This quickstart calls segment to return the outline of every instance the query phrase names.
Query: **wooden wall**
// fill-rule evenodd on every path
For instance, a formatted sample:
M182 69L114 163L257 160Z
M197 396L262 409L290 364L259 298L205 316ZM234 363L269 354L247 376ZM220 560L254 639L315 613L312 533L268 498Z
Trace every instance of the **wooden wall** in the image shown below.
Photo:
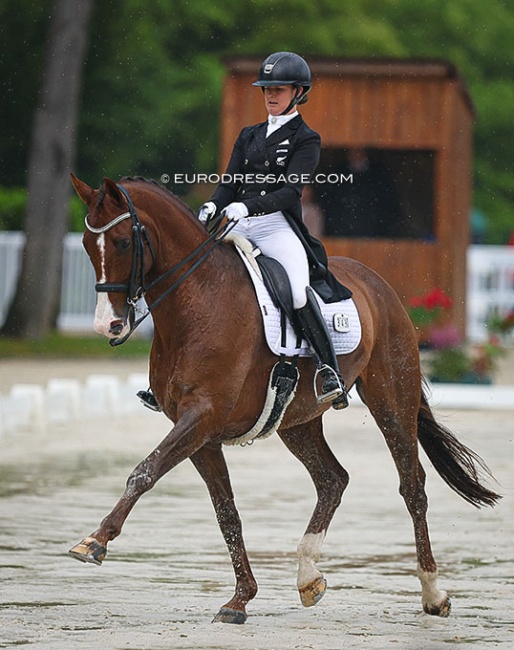
M388 149L432 150L435 154L434 205L434 239L429 241L400 239L342 238L323 238L328 254L353 257L372 267L390 282L404 301L438 286L452 296L454 304L452 318L464 335L465 321L466 270L466 251L469 241L473 108L465 86L452 65L441 61L362 60L308 60L313 74L313 86L309 102L300 108L306 122L321 135L323 148L370 147ZM237 135L243 126L266 120L261 88L252 87L261 59L234 59L228 62L223 97L221 131L220 168L225 168Z

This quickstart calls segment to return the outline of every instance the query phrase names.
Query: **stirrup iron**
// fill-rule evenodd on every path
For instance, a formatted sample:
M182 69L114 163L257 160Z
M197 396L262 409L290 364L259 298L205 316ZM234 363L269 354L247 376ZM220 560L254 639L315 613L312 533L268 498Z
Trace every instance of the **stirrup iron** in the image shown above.
M314 392L318 403L321 404L332 402L345 394L345 390L338 375L333 368L326 364L318 364L314 377ZM318 390L318 377L321 378L321 388Z

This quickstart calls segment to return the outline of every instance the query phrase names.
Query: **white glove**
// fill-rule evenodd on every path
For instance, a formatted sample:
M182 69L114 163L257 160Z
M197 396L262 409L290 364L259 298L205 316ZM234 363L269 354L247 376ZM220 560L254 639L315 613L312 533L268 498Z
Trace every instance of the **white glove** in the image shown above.
M225 207L222 212L222 216L223 216L232 221L238 221L243 218L248 216L249 212L247 207L244 203L240 202L234 202Z
M204 223L214 216L216 209L216 205L212 202L205 202L201 207L198 214L198 218L200 222Z

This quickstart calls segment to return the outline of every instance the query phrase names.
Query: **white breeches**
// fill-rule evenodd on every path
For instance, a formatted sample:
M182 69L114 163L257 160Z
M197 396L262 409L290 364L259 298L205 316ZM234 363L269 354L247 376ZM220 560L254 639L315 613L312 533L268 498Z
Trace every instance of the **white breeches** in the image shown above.
M264 255L275 259L280 262L285 269L290 281L292 293L294 309L300 309L307 303L306 288L309 284L309 267L306 252L301 242L293 231L282 213L277 212L272 214L256 217L247 217L238 221L232 232L242 235L260 249Z

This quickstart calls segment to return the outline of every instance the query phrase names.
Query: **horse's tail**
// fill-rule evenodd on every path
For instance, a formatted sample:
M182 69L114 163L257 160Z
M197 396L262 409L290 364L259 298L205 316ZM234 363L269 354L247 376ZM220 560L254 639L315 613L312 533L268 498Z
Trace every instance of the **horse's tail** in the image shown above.
M436 422L427 400L426 391L426 385L423 385L421 403L418 415L418 438L420 443L437 472L448 485L464 499L476 507L480 507L485 505L494 506L501 496L483 486L480 481L480 474L484 474L488 477L493 478L490 471L482 459L474 452L459 441L448 429Z

